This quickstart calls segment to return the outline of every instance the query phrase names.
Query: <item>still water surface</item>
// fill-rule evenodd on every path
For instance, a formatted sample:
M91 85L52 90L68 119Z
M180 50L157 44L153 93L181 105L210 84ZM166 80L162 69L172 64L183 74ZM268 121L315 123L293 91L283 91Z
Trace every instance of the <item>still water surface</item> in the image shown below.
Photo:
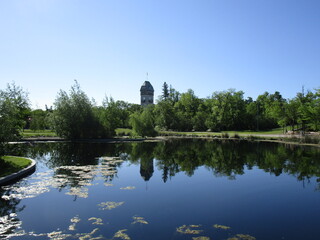
M320 239L319 221L320 213L320 151L316 148L283 145L271 143L189 140L173 140L164 142L126 143L42 143L31 145L14 145L11 154L31 157L37 161L37 169L35 173L17 183L0 188L0 239L155 239L188 239L192 240L255 239Z

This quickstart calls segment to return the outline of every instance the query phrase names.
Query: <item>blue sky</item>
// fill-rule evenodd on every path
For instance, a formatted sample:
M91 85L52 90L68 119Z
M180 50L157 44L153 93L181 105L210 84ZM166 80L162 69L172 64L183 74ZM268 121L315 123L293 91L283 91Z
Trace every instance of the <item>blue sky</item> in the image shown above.
M286 98L293 98L304 84L306 90L312 90L320 87L320 0L157 0L67 0L0 0L0 89L6 88L6 84L13 81L29 92L29 96L34 108L52 105L60 89L68 91L76 78L89 97L95 99L99 105L105 96L111 96L116 100L122 100L132 103L139 103L140 86L146 79L146 72L149 72L149 80L155 88L155 96L161 95L162 82L166 82L180 92L184 92L191 88L197 96L202 98L210 96L214 91L223 91L231 88L244 91L246 97L256 97L266 91L270 92L279 91Z

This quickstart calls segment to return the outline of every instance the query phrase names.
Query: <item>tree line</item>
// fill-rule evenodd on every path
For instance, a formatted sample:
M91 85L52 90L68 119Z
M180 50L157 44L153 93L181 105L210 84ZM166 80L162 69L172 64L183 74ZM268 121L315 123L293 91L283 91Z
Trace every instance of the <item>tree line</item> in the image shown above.
M284 132L288 130L305 132L306 131L320 131L320 88L314 91L300 92L293 99L285 99L277 90L274 94L266 92L258 96L255 100L250 97L244 99L244 91L237 91L230 89L226 91L214 92L210 97L204 98L197 97L192 89L184 93L180 93L164 82L162 90L162 94L159 98L156 104L143 109L141 114L135 114L131 120L133 121L133 129L137 131L140 135L146 135L155 134L155 131L150 133L151 129L158 130L189 131L215 131L238 130L251 130L255 131L266 130L279 127L283 127Z
M13 83L8 85L6 89L0 91L0 144L19 139L21 130L26 129L38 130L49 129L54 130L58 136L68 139L99 138L106 138L114 136L116 128L132 128L135 135L144 136L155 136L160 130L187 131L214 131L237 130L265 130L282 126L284 130L315 131L320 131L320 89L304 92L299 92L293 99L285 99L279 92L271 93L266 92L258 96L255 100L250 97L244 99L244 92L231 89L224 91L214 92L210 97L204 98L197 97L192 89L182 94L166 83L163 84L161 97L159 96L156 104L145 107L123 101L115 101L112 97L104 99L102 105L97 105L93 99L91 100L76 81L69 91L60 90L57 95L53 107L48 107L44 110L38 109L32 111L27 93L20 87Z

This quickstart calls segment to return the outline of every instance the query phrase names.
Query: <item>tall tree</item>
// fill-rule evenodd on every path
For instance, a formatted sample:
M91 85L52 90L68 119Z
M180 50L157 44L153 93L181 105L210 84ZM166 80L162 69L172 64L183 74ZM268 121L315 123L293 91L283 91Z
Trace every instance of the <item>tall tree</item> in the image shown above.
M168 86L166 82L164 82L162 89L162 97L164 100L168 100L167 99L169 96L169 91Z
M217 131L235 129L242 129L244 126L243 121L245 118L245 102L243 98L243 91L237 91L230 89L231 90L220 92L215 92L210 99L207 100L208 107L210 114L206 122L206 124L209 129Z
M112 132L112 127L104 125L98 120L100 120L97 116L95 111L93 111L93 105L85 93L80 89L80 85L75 81L75 84L71 87L70 94L68 94L64 91L60 90L56 99L54 103L55 109L52 117L54 126L54 130L56 131L58 136L70 139L93 138L105 137L109 136Z

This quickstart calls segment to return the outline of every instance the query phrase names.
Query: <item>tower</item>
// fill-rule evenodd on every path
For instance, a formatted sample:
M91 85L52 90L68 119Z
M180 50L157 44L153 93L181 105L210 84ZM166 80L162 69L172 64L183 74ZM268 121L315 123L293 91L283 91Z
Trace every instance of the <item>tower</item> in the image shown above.
M141 87L140 90L141 102L141 106L146 106L152 104L153 104L154 95L154 91L153 87L149 81L145 81Z

